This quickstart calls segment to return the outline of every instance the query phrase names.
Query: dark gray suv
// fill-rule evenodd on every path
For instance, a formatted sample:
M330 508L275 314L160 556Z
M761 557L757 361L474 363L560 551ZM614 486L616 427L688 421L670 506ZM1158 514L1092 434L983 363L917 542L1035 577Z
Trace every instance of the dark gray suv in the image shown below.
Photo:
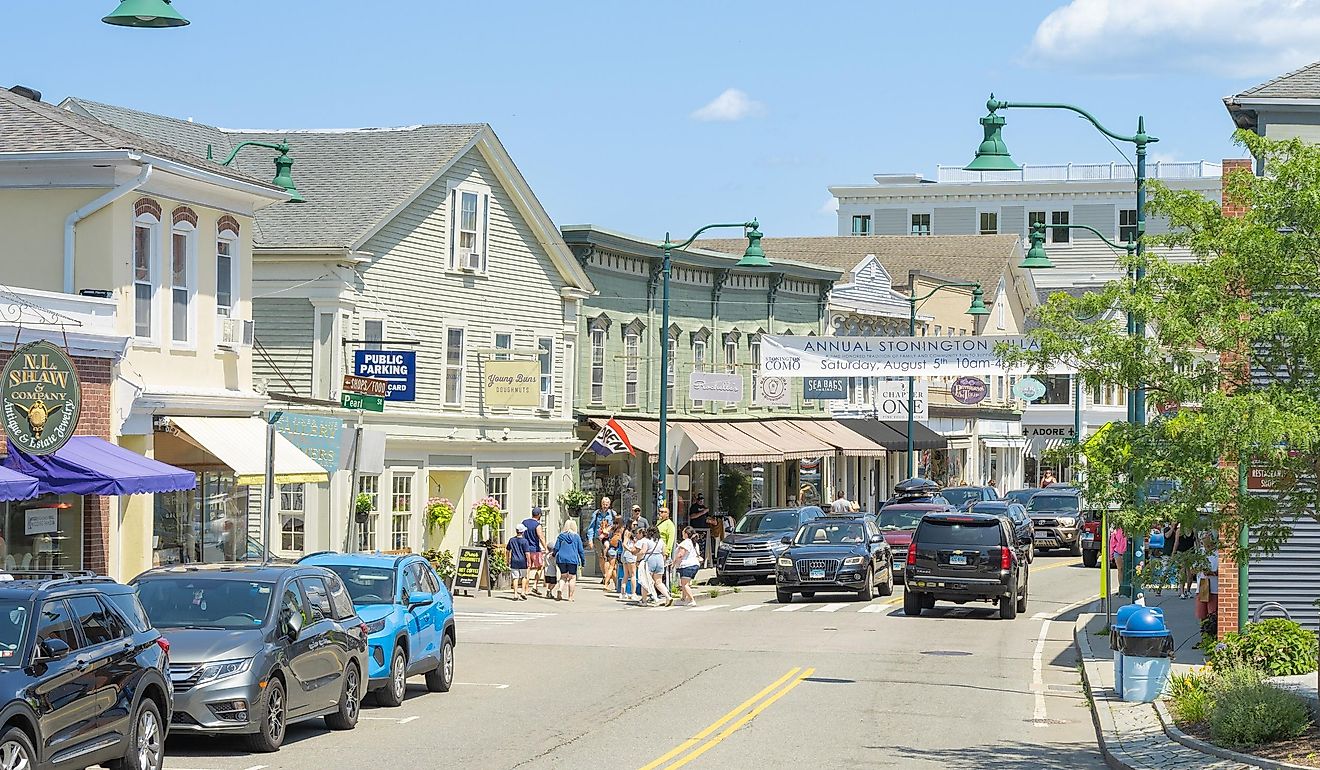
M1000 618L1012 619L1026 610L1029 570L1027 555L1030 544L1018 542L1009 519L994 514L978 513L941 512L926 514L918 525L908 549L904 574L904 613L917 616L925 609L933 608L936 601L950 601L961 604L971 601L997 602Z
M250 750L265 752L279 750L288 724L321 716L332 730L354 729L367 683L367 627L357 615L342 581L330 570L312 565L272 564L198 564L156 568L140 575L132 582L150 619L170 643L170 675L174 691L174 716L170 731L244 735Z

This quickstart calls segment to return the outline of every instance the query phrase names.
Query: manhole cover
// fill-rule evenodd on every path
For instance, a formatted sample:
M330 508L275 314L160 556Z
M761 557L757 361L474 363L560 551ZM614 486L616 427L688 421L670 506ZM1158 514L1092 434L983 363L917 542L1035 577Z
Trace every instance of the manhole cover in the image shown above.
M1066 720L1053 719L1047 718L1032 718L1030 719L1023 720L1024 722L1038 726L1058 725L1069 724Z
M967 656L973 655L969 652L953 650L930 650L926 651L923 651L919 654L934 656L946 656L950 657Z

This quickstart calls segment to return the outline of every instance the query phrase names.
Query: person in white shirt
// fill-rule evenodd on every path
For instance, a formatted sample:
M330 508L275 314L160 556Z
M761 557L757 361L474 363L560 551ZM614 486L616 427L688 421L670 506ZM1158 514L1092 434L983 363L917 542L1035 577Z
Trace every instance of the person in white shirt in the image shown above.
M696 606L695 598L691 590L691 582L695 577L701 563L700 555L694 542L696 532L693 527L689 526L683 529L683 538L675 549L671 563L676 567L680 582L681 596L678 606Z
M836 497L831 506L831 512L835 514L845 514L851 512L851 502L846 497L844 491L838 491Z
M1217 623L1218 579L1219 560L1214 535L1210 532L1202 533L1201 542L1206 564L1197 576L1196 617L1203 622L1203 633L1215 634ZM1206 629L1206 620L1211 620L1210 628Z

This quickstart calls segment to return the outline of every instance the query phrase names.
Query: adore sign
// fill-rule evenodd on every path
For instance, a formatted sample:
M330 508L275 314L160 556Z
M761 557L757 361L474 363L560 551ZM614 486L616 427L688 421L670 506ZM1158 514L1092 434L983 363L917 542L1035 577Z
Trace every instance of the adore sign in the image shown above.
M74 364L59 347L49 341L38 341L18 348L4 368L0 385L0 415L6 435L16 448L29 455L51 454L61 448L73 434L79 420L81 407L81 389Z
M847 377L944 376L1027 371L1026 367L1005 368L995 351L998 345L1003 344L1025 350L1039 350L1039 343L1024 336L900 337L848 337L762 336L761 375L766 376L807 377L843 376ZM1069 372L1068 368L1060 364L1048 368L1049 372Z

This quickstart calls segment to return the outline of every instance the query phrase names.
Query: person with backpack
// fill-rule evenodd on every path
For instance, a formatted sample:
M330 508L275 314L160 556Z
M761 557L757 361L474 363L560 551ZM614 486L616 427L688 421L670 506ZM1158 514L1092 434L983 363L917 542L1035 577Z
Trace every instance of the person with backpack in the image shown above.
M696 605L695 597L691 590L691 582L695 577L701 565L701 556L694 541L697 531L691 526L686 526L683 531L683 539L675 548L672 563L678 574L680 583L681 599L677 606L691 607Z

